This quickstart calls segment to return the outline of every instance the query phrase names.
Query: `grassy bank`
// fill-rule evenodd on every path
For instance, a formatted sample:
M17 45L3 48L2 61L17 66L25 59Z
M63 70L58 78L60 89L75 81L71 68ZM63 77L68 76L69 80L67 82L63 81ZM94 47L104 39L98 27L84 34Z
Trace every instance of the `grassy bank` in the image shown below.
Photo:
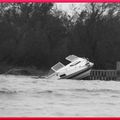
M37 67L33 66L25 67L17 66L9 65L4 63L0 63L0 74L6 74L19 75L23 75L38 76L43 76L48 74L49 72L49 70L47 69L42 69L44 68L38 69Z

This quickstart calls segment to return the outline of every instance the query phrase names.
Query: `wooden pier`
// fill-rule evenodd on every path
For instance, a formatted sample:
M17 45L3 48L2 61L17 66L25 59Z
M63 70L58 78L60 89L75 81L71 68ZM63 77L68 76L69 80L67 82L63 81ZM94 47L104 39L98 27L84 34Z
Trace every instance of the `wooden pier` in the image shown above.
M90 74L90 78L88 79L93 80L117 80L117 70L92 70Z
M91 71L89 79L92 80L116 80L120 81L120 62L117 62L116 67L116 69L114 70L94 70L94 69Z

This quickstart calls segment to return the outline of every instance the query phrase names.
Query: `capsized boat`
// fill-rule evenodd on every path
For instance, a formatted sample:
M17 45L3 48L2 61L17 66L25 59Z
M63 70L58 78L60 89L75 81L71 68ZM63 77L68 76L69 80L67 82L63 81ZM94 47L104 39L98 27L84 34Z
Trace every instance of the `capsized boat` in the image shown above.
M78 57L74 55L69 55L69 56L65 58L65 59L69 61L70 63L66 65L64 65L60 62L59 62L55 65L52 67L50 68L55 72L46 77L47 78L63 79L83 79L91 75L90 74L92 68L94 64L87 59L85 58Z

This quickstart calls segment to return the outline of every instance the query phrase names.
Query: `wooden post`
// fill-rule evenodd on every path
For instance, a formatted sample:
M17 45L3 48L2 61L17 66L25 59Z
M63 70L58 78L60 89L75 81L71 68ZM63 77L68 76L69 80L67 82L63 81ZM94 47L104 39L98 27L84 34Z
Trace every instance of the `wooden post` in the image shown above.
M120 80L120 62L119 60L116 64L117 76L117 80Z

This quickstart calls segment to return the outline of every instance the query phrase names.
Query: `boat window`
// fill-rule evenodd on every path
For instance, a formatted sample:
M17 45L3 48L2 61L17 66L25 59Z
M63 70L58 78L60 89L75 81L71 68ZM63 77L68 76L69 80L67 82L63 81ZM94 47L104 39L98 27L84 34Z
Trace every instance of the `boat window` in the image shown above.
M60 75L60 77L65 77L66 75L67 74L64 74Z
M80 58L74 55L69 55L69 56L65 58L67 60L71 62L74 61L74 60Z
M64 67L64 65L60 62L57 63L57 64L50 68L54 71L56 71Z
M70 65L70 66L74 66L80 63L82 61L78 61L78 62Z

